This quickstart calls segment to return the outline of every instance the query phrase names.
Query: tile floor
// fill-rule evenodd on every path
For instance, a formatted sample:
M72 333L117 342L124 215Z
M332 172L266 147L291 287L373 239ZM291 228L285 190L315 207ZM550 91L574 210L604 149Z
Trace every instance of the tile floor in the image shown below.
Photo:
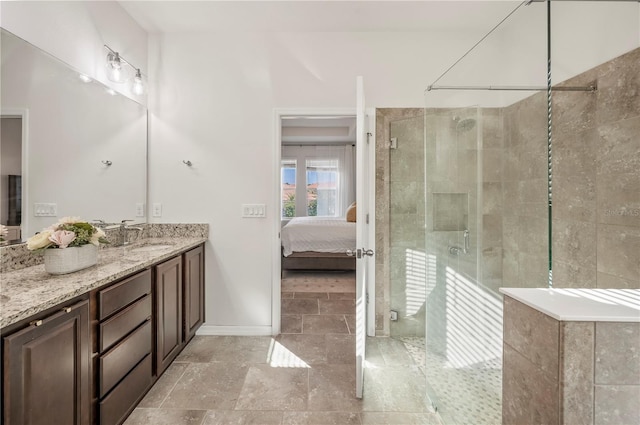
M355 294L351 292L332 292L345 290L341 284L338 288L324 288L330 292L282 292L282 334L276 337L196 336L185 348L126 421L124 425L228 425L232 424L287 425L299 424L312 425L387 424L391 425L440 424L439 418L429 411L425 398L425 378L402 343L389 338L369 338L367 342L367 368L365 372L364 400L355 398L355 359L354 312Z

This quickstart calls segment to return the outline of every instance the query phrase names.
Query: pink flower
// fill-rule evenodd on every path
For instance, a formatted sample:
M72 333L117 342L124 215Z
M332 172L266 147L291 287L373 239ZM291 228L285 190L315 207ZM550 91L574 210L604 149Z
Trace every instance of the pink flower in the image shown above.
M60 248L66 248L70 243L74 241L76 237L75 233L71 231L61 230L54 231L49 237L49 240L54 243Z

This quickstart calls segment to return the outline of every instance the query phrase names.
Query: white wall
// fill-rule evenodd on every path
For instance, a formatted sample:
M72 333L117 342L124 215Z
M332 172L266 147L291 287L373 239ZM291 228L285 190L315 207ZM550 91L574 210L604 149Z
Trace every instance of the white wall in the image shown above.
M273 245L272 221L279 208L274 199L274 107L355 108L355 81L357 75L364 75L368 107L423 106L422 91L430 79L476 38L479 34L391 33L260 33L170 34L150 35L150 67L157 85L150 98L150 176L149 203L163 203L163 222L210 222L210 246L207 252L207 325L271 329L271 249ZM242 219L240 215L242 203L266 203L268 219ZM181 160L191 160L194 166L186 167ZM440 42L443 36L449 38L446 45Z
M107 52L102 45L107 44L145 73L147 69L147 34L124 10L116 1L1 1L0 6L0 26L65 62L77 70L146 105L146 96L134 96L127 85L110 82L106 77L104 66Z
M163 203L163 221L210 222L210 248L207 254L207 326L258 328L270 326L271 310L271 249L272 245L271 220L279 208L272 198L274 179L274 108L301 107L355 107L355 77L363 74L368 107L421 107L425 105L423 89L485 33L402 32L262 33L235 32L231 33L169 33L150 36L150 69L155 78L155 96L150 96L150 201ZM492 76L523 76L522 80L507 82L522 85L537 83L538 74L516 59L539 43L542 60L539 70L545 71L544 41L545 25L543 20L530 27L499 35L486 49L488 53L460 72L481 81L490 81ZM266 203L268 219L241 219L239 210L242 203ZM609 43L633 35L629 49L636 42L637 12L624 22L626 31L616 31ZM505 46L513 40L520 42L512 53L510 62L501 61ZM477 103L473 98L454 97L458 106ZM450 93L440 95L440 105L454 98ZM599 30L606 32L611 23L602 21ZM181 163L183 159L191 160L195 165L190 168ZM591 64L599 58L591 57L579 66ZM545 14L538 10L529 12L543 18ZM508 97L504 96L496 101L502 105ZM563 58L570 62L570 51ZM572 32L569 24L563 31Z

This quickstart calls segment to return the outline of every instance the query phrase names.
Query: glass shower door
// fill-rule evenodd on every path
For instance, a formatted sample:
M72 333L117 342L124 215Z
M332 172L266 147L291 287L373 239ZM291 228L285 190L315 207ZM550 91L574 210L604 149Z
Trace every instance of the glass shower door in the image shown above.
M446 423L496 424L501 422L502 299L497 290L501 283L502 258L500 244L501 222L489 212L492 200L484 198L495 196L492 176L497 170L483 168L484 163L491 168L502 166L496 162L495 151L483 149L483 113L477 108L427 110L425 117L424 157L425 161L425 201L426 315L425 374L431 402Z

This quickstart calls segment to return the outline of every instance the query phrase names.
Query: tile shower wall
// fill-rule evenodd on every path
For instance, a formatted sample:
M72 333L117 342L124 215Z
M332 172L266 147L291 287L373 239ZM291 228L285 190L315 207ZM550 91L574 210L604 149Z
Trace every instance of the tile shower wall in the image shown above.
M596 93L568 92L553 92L554 125L553 130L554 155L553 210L553 262L554 286L561 287L640 288L640 136L640 52L639 48L590 70L564 83L568 85L596 84L598 88Z
M553 92L553 269L554 287L640 288L640 136L640 49L636 49L563 83L570 85L598 84L597 93ZM472 250L481 250L480 263L477 269L484 287L496 290L499 286L516 287L545 287L548 279L547 139L546 93L538 93L508 107L480 110L482 149L482 219L469 221L469 226L481 226L479 240L472 243ZM420 158L407 155L408 164L397 164L393 158L405 160L404 149L417 155L424 137L436 137L431 132L440 125L439 137L446 137L442 132L452 131L453 110L428 110L417 108L377 109L376 172L376 329L378 335L390 335L389 313L394 295L401 297L406 266L401 250L407 246L393 246L393 241L405 237L404 245L418 246L423 229L418 203L425 199L408 196L409 190L422 189L423 170L418 168L412 181L407 174L408 166L413 167ZM474 188L463 183L472 181L478 168L462 165L476 163L478 151L467 144L475 142L476 133L469 132L456 142L461 149L453 162L439 161L447 166L433 173L460 180L458 190L440 183L432 192L469 193L469 214L473 215L477 200L474 196ZM399 141L399 151L390 151L388 146L392 129L402 120L413 133L406 141ZM442 143L436 149L440 157L451 154L452 145ZM473 272L463 264L459 265L467 273ZM408 148L407 140L418 145ZM421 117L427 114L426 127Z
M548 219L547 196L547 108L546 93L539 93L503 109L504 142L503 159L503 167L501 179L502 191L503 202L502 215L502 278L503 286L512 287L545 287L548 281Z

